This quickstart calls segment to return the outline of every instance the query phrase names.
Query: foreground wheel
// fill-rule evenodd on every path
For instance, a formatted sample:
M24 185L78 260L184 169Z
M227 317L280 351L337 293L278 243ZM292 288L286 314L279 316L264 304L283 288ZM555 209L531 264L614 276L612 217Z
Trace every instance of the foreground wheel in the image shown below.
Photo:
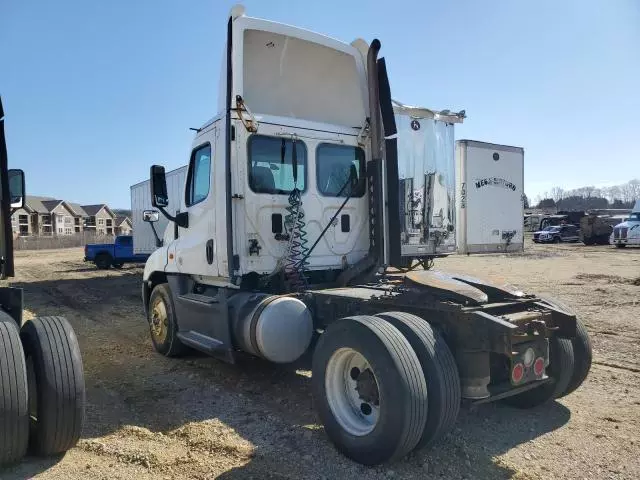
M85 417L85 384L81 354L76 336L69 322L64 317L40 317L26 322L22 328L21 335L26 355L29 386L29 413L31 417L31 434L30 443L35 453L42 455L50 455L64 452L76 445L80 437Z
M547 370L547 375L551 377L551 381L533 389L511 397L508 397L503 400L505 403L518 408L532 408L543 404L554 399L561 397L567 389L572 377L574 370L574 357L572 344L570 340L553 337L549 341L549 366Z
M98 254L95 259L95 263L98 269L102 269L105 270L110 268L112 264L112 259L110 255L105 253L101 253L103 254Z
M29 435L28 389L25 359L17 325L6 313L0 311L0 465L8 465L21 459L27 451Z
M120 263L114 262L113 265L114 268L118 269L122 269L124 264L122 263Z
M574 370L566 390L560 396L568 395L578 388L584 381L589 373L592 361L592 345L585 326L578 318L576 324L576 336L571 341L573 349L574 359ZM544 301L555 308L571 315L577 315L571 307L558 300L544 297Z
M428 403L426 382L418 359L410 344L397 329L383 319L369 316L357 316L342 319L330 325L320 337L314 353L312 385L316 406L328 436L340 451L348 457L362 464L373 465L403 457L418 444L426 425Z
M432 445L452 428L458 416L461 398L461 392L459 375L455 360L449 348L441 335L437 332L423 319L414 315L402 312L386 312L375 315L384 319L398 329L409 342L411 346L416 353L424 373L428 394L428 418L421 438L418 447L426 447Z
M626 244L615 244L616 248L625 248L626 246Z
M160 284L155 287L152 292L150 297L148 318L150 328L151 338L156 351L168 357L179 356L189 349L178 339L177 335L178 329L174 306L169 288L167 284Z
M556 237L553 239L553 243L557 244L561 243L561 239L560 237Z

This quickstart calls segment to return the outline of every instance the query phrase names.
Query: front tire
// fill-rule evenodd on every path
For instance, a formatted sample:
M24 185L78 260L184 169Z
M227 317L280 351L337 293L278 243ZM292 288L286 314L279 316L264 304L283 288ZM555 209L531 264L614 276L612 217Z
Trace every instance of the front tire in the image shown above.
M556 237L553 239L553 243L555 244L559 244L561 243L561 239L560 237Z
M370 316L355 316L339 320L331 324L320 337L313 356L312 388L318 412L329 438L344 455L364 465L375 465L403 457L417 445L422 435L427 419L428 400L426 383L419 360L405 337L394 327L383 319Z
M428 394L428 418L418 448L429 447L451 430L458 416L461 399L461 391L459 375L455 359L443 337L436 331L423 319L415 315L403 312L386 312L375 315L384 319L398 329L409 342L411 346L416 353L424 373Z
M164 283L156 286L151 293L149 304L148 317L152 342L156 351L168 357L178 356L183 354L189 349L177 338L178 327L175 309L168 284Z
M75 333L67 320L62 317L39 317L25 323L21 331L21 337L25 350L30 391L29 396L29 407L31 419L30 443L35 453L42 455L51 455L65 452L76 445L80 437L85 417L85 384L81 354Z
M11 464L20 460L26 452L28 446L29 434L28 387L25 359L17 325L6 313L0 311L0 466Z
M621 244L617 243L619 244L615 244L616 248L625 248L626 246L626 244Z

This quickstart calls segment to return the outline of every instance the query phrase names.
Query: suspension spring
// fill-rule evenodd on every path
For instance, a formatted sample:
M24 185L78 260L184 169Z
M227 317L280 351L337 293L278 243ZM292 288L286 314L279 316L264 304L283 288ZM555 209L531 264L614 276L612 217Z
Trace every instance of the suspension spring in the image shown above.
M284 264L284 271L290 291L301 291L307 288L308 283L304 271L308 263L305 258L309 250L307 244L308 242L303 210L300 190L296 188L290 194L288 199L289 205L286 209L287 213L284 220L284 226L289 235L289 242Z

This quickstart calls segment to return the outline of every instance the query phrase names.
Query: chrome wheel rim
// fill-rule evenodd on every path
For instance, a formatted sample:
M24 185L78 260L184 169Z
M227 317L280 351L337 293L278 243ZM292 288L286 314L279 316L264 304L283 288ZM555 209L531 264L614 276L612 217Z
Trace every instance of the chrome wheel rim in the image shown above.
M152 335L157 343L164 343L167 337L168 329L168 316L166 307L162 299L158 299L154 304L151 311L150 327Z
M334 352L328 362L325 374L325 388L327 400L334 417L341 427L350 434L356 436L363 436L369 434L376 427L380 413L380 404L378 383L372 368L366 358L358 352L350 348L341 348Z

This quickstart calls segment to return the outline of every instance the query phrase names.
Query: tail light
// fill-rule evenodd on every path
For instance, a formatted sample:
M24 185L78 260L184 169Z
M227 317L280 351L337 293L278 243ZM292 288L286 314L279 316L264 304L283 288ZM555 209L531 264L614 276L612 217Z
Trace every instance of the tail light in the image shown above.
M538 357L535 361L533 366L536 377L540 377L544 374L545 366L545 362L543 358L542 357Z
M516 384L520 383L523 379L525 370L524 371L524 367L522 363L516 363L513 367L511 373L511 377L512 383Z

